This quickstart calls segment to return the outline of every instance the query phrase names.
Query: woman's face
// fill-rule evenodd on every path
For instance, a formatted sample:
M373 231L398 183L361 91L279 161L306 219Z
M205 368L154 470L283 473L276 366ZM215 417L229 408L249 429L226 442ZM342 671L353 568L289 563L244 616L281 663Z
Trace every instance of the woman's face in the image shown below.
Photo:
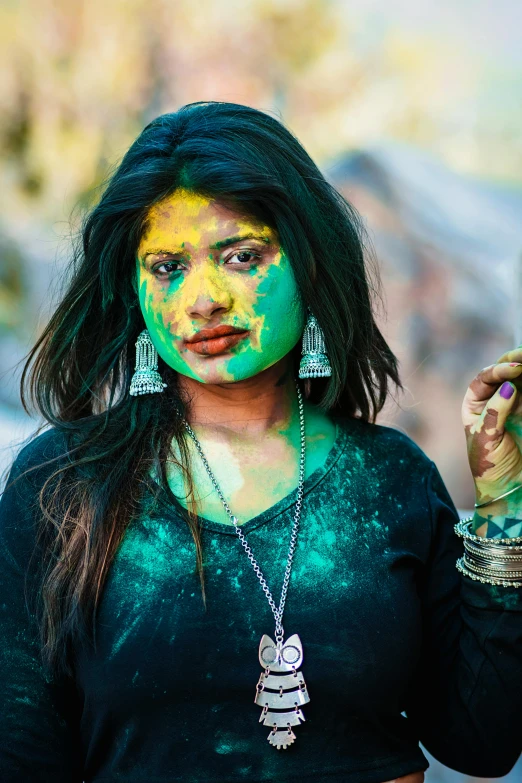
M216 201L179 189L149 210L146 230L137 249L137 278L141 310L153 343L162 359L178 373L205 383L235 382L255 375L282 359L296 344L303 333L305 313L290 263L279 244L276 232L268 226L227 208ZM198 332L224 325L234 327L238 333L225 337L189 342Z

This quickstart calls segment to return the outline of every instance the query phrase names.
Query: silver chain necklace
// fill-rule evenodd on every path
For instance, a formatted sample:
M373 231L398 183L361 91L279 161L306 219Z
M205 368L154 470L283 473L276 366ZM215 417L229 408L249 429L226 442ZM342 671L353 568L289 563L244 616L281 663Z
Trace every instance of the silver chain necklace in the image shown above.
M307 689L302 673L298 670L303 661L303 650L301 641L298 635L293 633L284 644L284 633L282 618L287 594L302 506L306 451L305 436L304 407L301 393L296 379L295 383L299 407L301 448L300 452L299 473L295 515L279 608L275 604L270 589L247 541L224 497L194 432L184 418L183 422L196 447L211 481L217 492L243 546L265 593L275 618L275 642L266 633L262 636L259 647L259 662L263 669L256 687L255 704L263 707L259 722L273 727L268 737L270 744L278 749L286 749L296 738L291 727L298 725L305 720L304 716L300 707L310 701Z

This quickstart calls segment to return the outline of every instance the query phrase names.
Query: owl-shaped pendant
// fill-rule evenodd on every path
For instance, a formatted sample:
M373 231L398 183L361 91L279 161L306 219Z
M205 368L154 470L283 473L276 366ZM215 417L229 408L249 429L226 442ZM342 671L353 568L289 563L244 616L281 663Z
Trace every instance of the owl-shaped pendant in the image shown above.
M263 707L259 721L273 727L268 737L270 744L278 749L285 749L297 739L290 726L300 725L305 719L300 707L310 701L306 685L302 673L298 670L303 661L303 648L298 634L293 634L287 641L275 643L267 634L262 636L259 648L259 661L264 670L260 675L256 688L255 704Z

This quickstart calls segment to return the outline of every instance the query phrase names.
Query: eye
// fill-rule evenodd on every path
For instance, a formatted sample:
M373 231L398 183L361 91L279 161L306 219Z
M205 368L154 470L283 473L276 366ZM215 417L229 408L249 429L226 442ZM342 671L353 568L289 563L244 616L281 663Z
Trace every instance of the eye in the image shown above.
M175 272L179 271L180 262L172 261L167 261L159 264L152 268L153 274L159 278L163 278L172 276ZM161 270L163 269L167 270L164 272Z
M240 263L234 263L231 265L242 266L247 266L254 265L256 259L260 258L259 254L254 253L250 251L239 251L228 257L227 264L231 259L238 258Z

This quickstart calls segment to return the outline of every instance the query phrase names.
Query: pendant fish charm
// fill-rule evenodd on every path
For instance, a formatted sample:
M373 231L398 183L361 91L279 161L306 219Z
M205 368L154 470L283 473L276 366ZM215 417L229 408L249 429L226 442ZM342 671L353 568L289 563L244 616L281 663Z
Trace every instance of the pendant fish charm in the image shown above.
M310 701L306 685L302 673L298 670L303 661L303 648L298 634L293 634L286 642L280 641L276 644L267 634L262 636L259 648L259 661L264 670L260 675L256 688L255 704L263 708L259 721L273 728L267 738L270 744L278 749L286 749L297 739L290 726L300 725L305 719L300 707Z

